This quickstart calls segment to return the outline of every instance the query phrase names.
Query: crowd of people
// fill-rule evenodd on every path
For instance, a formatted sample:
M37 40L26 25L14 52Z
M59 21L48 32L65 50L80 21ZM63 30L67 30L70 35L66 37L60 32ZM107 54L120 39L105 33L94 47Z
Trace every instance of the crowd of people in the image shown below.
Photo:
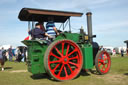
M11 45L9 49L4 49L3 46L0 50L0 60L1 68L2 72L4 69L4 65L6 61L11 61L9 62L13 61L18 62L24 61L25 63L26 59L27 48L23 46L17 47L16 49L12 49L12 47Z
M110 52L107 51L107 48L103 48L103 46L100 46L99 50L101 50L102 52L102 50L106 51L112 55L115 56L115 55L120 53L122 58L123 57L125 52L128 57L128 48L126 49L126 53L125 50L122 48L121 48L119 53L118 51L117 53L115 48ZM119 49L117 50L119 51Z

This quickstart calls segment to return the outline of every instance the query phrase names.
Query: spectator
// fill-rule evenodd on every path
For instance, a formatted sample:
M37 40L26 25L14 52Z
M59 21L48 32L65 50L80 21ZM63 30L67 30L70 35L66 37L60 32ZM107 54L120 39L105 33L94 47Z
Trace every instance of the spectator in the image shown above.
M24 55L24 60L26 63L26 58L27 54L26 56L27 48L28 47L24 47L24 51L23 49Z
M4 69L5 57L6 54L4 49L3 47L0 51L0 60L2 71L4 71Z
M103 51L104 50L103 46L100 46L99 50Z
M114 48L113 51L113 56L115 56L116 52Z
M18 59L20 52L19 48L17 47L15 51L16 59L15 61L18 61Z
M21 62L22 58L23 58L22 55L22 48L21 47L17 47L17 56L16 61Z
M13 57L12 47L11 45L9 49L8 49L9 61L12 61Z
M8 52L5 50L4 50L2 54L3 54L3 58L4 62L8 60L7 57L6 53Z
M122 47L121 51L121 55L123 58L124 54L124 51Z

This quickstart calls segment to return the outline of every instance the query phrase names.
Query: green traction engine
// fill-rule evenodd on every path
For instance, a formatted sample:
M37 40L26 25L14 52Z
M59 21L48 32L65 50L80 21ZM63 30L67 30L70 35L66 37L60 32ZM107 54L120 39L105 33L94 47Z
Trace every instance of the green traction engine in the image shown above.
M54 78L56 80L62 81L69 80L73 79L79 75L82 69L88 69L90 70L94 68L94 66L95 66L98 73L100 74L104 74L108 73L109 70L111 65L111 60L109 55L106 51L102 50L104 51L99 50L99 47L97 43L95 42L93 42L93 37L95 37L95 35L92 35L92 24L91 17L92 13L90 12L86 13L87 17L87 22L88 34L86 34L82 28L80 29L79 33L72 33L71 28L70 21L70 17L79 17L83 15L83 13L73 12L62 11L48 10L39 9L23 8L20 12L18 18L22 21L28 21L30 25L31 22L32 24L32 29L34 25L34 22L42 21L43 22L48 22L48 18L50 17L54 17L54 22L57 23L62 23L62 25L63 31L60 30L60 35L56 37L50 45L48 44L46 40L36 40L34 39L30 40L26 40L22 41L28 48L28 54L27 59L28 67L28 71L32 73L33 75L45 73L48 73L50 77ZM65 30L65 26L68 21L69 25L69 31L64 31Z

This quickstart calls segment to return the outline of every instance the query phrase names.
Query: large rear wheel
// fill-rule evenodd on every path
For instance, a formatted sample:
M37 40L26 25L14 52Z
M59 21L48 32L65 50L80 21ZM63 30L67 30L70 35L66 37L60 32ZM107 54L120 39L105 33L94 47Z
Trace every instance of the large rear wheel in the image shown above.
M99 74L105 74L109 72L111 65L111 59L109 55L106 51L99 51L97 55L96 54L95 63L96 69Z
M51 44L50 45L47 49L44 57L44 62L45 68L48 74L56 80L57 80L61 81L74 79L79 73L81 70L83 63L83 58L82 53L78 45L74 42L70 40L57 40L59 41L55 41Z

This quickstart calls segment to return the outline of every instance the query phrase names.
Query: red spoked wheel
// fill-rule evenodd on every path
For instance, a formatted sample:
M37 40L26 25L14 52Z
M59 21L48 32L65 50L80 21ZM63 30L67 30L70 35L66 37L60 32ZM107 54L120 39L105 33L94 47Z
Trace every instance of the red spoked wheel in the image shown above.
M82 53L78 45L74 42L70 40L57 40L59 41L55 41L51 44L50 45L47 49L44 57L44 62L45 68L49 75L55 79L61 81L74 79L79 73L81 70L83 63L83 58Z
M106 51L99 51L95 59L95 63L96 69L99 74L105 74L109 72L111 65L111 59L109 55Z

